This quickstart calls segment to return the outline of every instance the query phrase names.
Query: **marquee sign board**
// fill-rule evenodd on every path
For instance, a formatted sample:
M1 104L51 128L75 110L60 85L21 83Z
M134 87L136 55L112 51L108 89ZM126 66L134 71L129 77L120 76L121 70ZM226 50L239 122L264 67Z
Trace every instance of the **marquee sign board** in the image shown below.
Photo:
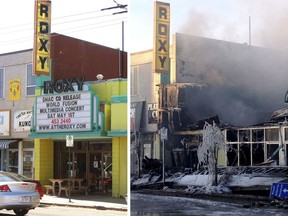
M91 111L92 97L91 92L73 92L75 93L55 94L53 95L37 96L36 101L36 108L35 112L36 120L35 124L36 128L36 132L57 132L80 131L92 131L92 109Z

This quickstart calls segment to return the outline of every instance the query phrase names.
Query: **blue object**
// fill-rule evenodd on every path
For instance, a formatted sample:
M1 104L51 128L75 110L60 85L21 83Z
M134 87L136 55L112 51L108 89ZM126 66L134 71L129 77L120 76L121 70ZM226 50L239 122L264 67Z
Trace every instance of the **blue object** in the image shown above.
M271 187L270 194L270 198L276 198L274 197L281 198L288 198L288 183L273 183Z

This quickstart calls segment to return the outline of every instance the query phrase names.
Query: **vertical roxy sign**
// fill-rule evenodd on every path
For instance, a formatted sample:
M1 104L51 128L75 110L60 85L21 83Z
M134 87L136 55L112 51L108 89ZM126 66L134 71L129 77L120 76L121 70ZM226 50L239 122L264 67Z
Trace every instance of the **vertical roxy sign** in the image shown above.
M154 57L153 61L154 65L154 72L159 73L165 72L169 72L170 70L169 48L170 39L170 4L168 3L161 2L155 1L154 4L154 52L153 50Z
M51 21L51 1L45 0L36 0L35 3L35 7L34 34L34 50L33 69L33 73L36 75L45 75L49 76L50 74L50 43Z

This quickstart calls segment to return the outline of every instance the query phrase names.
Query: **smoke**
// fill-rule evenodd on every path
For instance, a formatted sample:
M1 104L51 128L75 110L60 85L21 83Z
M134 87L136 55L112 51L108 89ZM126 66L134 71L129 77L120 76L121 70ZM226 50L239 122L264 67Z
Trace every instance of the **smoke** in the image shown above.
M248 0L214 1L204 0L200 2L208 7L194 7L190 9L189 15L179 30L180 34L176 34L177 42L177 52L176 56L177 72L176 82L206 83L209 87L199 88L188 88L186 92L186 101L189 101L188 111L193 120L197 121L217 114L222 122L238 125L248 125L255 124L270 120L272 113L276 110L284 107L284 95L288 88L288 30L286 22L288 18L288 0ZM248 46L250 41L253 46ZM195 0L195 4L200 3Z
M216 1L203 0L202 3L207 5L206 9L201 9L191 8L188 17L179 30L179 32L192 35L240 43L249 43L249 18L250 16L251 41L252 45L259 46L282 49L288 49L288 30L286 20L288 20L288 15L287 11L288 7L288 2L285 0L236 0L226 1L214 0ZM194 4L198 4L196 0Z
M269 120L273 112L278 109L283 108L284 104L284 97L287 90L288 70L288 60L287 55L276 50L223 41L197 37L181 34L176 34L176 53L177 71L176 82L189 82L193 83L206 84L208 87L196 88L187 88L186 93L186 101L189 107L188 112L194 122L217 114L222 122L241 126L261 123Z

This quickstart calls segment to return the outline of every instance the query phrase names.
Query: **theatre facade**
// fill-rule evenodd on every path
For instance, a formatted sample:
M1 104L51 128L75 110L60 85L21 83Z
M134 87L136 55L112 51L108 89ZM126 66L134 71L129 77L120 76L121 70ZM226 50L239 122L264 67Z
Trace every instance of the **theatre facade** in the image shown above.
M33 50L26 50L0 55L0 80L2 84L0 90L0 132L1 170L6 170L22 174L34 179L39 179L43 185L52 183L48 179L69 178L69 163L71 167L70 177L84 179L83 184L88 187L89 193L106 191L114 197L119 197L127 195L127 52L95 44L54 33L51 36L49 75L33 75L33 69L32 60ZM66 136L73 137L73 146L67 147Z

